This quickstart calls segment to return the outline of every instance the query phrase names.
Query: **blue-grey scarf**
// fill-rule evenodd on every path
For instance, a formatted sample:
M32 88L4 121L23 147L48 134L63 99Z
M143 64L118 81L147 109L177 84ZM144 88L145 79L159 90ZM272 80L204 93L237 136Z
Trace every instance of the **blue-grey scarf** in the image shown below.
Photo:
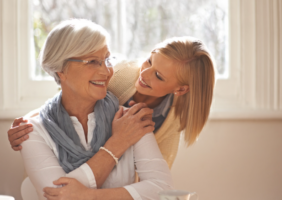
M67 174L80 166L87 161L94 155L98 152L100 147L104 145L107 140L111 137L112 133L112 126L111 126L113 118L119 107L118 100L112 93L108 92L105 98L96 102L94 109L96 124L95 128L93 132L93 137L91 141L91 151L87 151L80 142L80 139L72 123L70 116L64 108L61 102L62 93L60 93L46 103L43 107L40 112L40 116L43 124L45 128L48 132L55 143L58 150L59 158L59 162L62 167Z

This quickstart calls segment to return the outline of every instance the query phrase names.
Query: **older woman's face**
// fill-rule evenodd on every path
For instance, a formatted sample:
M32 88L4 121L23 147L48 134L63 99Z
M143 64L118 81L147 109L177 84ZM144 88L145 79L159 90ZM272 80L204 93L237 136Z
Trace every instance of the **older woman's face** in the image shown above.
M63 92L68 93L71 95L75 95L76 98L83 98L84 100L88 100L94 102L98 100L102 99L106 96L107 88L109 81L113 74L113 68L106 68L104 61L100 67L98 67L92 64L87 64L80 62L75 62L69 61L68 66L64 71L59 74L61 81L62 88ZM78 57L74 57L71 59L84 60L89 61L94 60L101 61L104 60L110 56L110 53L107 46L105 46L98 51L94 53L90 53L84 56Z
M150 96L161 97L166 95L170 93L174 93L176 89L180 87L177 79L176 72L178 66L174 60L167 58L159 53L152 53L149 59L148 59L142 64L140 76L139 77L135 84L137 91L142 94Z

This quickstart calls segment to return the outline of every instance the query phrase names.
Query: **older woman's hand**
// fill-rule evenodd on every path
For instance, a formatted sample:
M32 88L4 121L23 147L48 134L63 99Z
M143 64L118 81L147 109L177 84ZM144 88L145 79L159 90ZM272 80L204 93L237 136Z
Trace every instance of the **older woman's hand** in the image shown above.
M55 188L47 187L43 189L44 193L44 196L49 200L75 200L84 199L82 200L92 199L90 194L89 193L89 192L94 189L90 189L81 184L80 182L75 179L63 177L53 182L56 185L64 185L63 187Z
M147 114L149 115L145 115L142 119L144 121L147 119L152 120L152 114ZM138 104L134 101L132 99L128 104L130 107L135 106L133 105ZM128 113L129 108L125 108L123 112L123 116L127 111ZM147 107L146 103L145 106L146 107Z
M126 145L126 147L128 147L134 144L142 138L145 134L153 131L155 123L152 120L152 118L153 110L147 107L148 106L144 103L139 103L134 105L130 108L123 115L123 108L120 108L118 112L116 114L112 123L112 135L119 140L120 140L121 144Z
M22 116L21 118L16 118L7 133L8 133L8 138L13 149L13 150L18 151L22 148L20 144L24 141L28 139L29 137L27 134L33 131L32 124L26 124L20 125L23 123L27 123L27 120L24 120Z

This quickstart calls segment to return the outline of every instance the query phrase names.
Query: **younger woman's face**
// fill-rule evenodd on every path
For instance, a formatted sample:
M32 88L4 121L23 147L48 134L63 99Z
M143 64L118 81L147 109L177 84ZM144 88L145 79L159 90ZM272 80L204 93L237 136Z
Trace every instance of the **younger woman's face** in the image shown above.
M173 60L166 57L159 53L152 53L150 57L142 64L141 68L141 72L139 77L135 84L137 91L142 94L150 96L161 97L166 95L170 93L174 93L180 86L177 79L176 73L178 66L177 62Z

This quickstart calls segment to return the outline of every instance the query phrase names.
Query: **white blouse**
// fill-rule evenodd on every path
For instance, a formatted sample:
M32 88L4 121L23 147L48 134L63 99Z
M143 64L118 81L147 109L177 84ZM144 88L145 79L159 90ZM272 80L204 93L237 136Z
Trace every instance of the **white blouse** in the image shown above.
M123 187L129 192L133 199L158 199L158 191L172 189L172 179L170 171L166 162L162 157L153 133L148 133L135 144L128 149L123 155L119 161L118 165L114 167L112 171L102 186L102 188L112 188ZM58 152L55 144L44 127L39 116L29 119L29 122L33 124L33 131L29 135L29 139L23 142L21 152L24 162L25 168L30 179L36 189L40 199L45 199L43 196L43 187L56 187L58 186L53 185L53 181L63 177L75 178L88 188L97 188L94 174L88 164L85 163L78 168L67 174L63 170L58 161ZM95 127L95 117L94 113L88 114L88 143L85 138L83 127L76 117L70 116L75 129L79 136L81 144L88 150L90 149L90 143L92 139L92 134ZM137 183L134 183L136 170L141 181Z

